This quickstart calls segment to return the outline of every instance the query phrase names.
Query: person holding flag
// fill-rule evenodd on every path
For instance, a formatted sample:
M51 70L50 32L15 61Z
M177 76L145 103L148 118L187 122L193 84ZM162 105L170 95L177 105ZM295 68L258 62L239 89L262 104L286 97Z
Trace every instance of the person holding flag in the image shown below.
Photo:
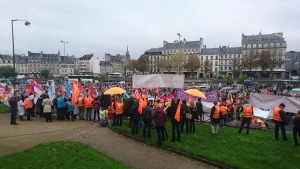
M176 132L177 130L177 141L180 141L180 129L179 125L180 117L180 111L181 103L177 103L175 99L176 98L172 98L171 102L171 106L169 106L166 110L168 116L170 117L172 125L172 142L175 142Z

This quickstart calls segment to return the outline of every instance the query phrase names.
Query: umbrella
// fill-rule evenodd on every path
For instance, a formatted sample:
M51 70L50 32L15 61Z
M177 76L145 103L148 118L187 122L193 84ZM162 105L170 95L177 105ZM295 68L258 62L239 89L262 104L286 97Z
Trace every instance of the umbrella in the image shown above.
M206 99L206 98L205 94L204 94L200 91L197 89L189 89L183 92L185 92L186 93L194 96L198 96L197 97Z
M121 94L125 93L125 90L121 88L117 87L112 87L114 88L111 88L105 91L104 94L104 95L108 95Z

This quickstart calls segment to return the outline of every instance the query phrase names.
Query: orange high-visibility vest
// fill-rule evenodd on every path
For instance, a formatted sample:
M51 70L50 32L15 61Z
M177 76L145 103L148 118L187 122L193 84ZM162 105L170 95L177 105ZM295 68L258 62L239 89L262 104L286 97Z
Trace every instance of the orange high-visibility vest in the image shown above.
M28 99L27 97L24 101L24 106L25 110L31 108L32 108L33 105L32 101L28 101Z
M85 97L84 102L85 108L92 108L93 107L92 102L93 101L91 97L92 96L87 96L89 97Z
M282 110L280 107L275 107L273 110L273 116L272 120L279 121L279 122L283 122L283 120L282 120L279 112Z
M243 117L246 118L251 118L253 113L252 109L253 111L253 109L252 105L243 105Z
M115 102L113 102L112 101L111 106L112 113L116 113L115 112L114 106Z
M123 102L116 102L116 114L122 114L123 112L123 104L124 106Z
M84 107L84 104L82 102L83 98L81 97L79 97L78 100L78 107Z
M228 108L224 106L222 106L221 105L220 110L222 114L222 115L226 115L228 110Z
M218 119L219 118L220 108L219 106L215 106L215 110L213 116L213 118Z

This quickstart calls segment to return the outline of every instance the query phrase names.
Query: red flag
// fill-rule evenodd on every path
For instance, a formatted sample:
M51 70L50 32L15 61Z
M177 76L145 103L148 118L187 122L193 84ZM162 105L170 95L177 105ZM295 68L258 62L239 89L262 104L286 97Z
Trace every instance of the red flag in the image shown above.
M72 105L75 106L76 105L76 101L79 94L79 91L78 86L75 81L74 79L72 82Z
M31 85L27 85L25 88L25 95L29 96L31 92L32 94L33 91Z
M139 99L138 111L141 115L142 114L143 100L141 96Z
M94 83L92 82L90 86L90 95L94 98L95 93L94 88Z
M179 122L180 120L180 113L181 105L181 101L180 101L177 108L174 118L175 120Z
M265 89L262 94L268 94L268 88L265 88Z

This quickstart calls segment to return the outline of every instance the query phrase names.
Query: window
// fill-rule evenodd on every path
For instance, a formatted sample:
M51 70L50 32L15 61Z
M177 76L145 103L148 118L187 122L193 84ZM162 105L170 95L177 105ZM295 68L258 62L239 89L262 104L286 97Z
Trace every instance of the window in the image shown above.
M211 60L213 60L213 56L211 56Z
M216 56L216 60L218 60L218 56Z
M218 61L215 61L215 66L218 66Z
M208 58L208 56L206 56L206 61Z
M218 67L215 67L215 71L218 71Z
M203 56L201 56L201 60L203 60Z

